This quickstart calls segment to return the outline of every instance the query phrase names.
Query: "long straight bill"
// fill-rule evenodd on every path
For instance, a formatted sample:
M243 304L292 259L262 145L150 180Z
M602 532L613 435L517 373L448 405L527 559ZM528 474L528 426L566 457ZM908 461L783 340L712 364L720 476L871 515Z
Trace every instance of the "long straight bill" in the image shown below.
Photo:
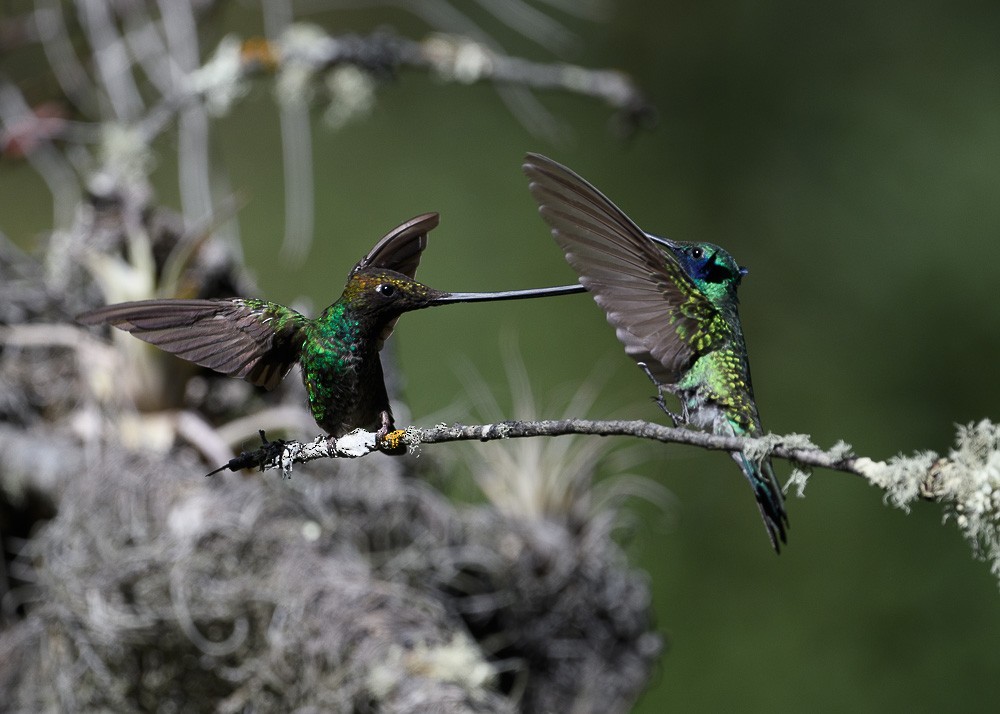
M512 300L565 295L586 292L586 288L579 284L532 289L482 293L448 293L434 300L431 304L441 304L459 302L493 301Z

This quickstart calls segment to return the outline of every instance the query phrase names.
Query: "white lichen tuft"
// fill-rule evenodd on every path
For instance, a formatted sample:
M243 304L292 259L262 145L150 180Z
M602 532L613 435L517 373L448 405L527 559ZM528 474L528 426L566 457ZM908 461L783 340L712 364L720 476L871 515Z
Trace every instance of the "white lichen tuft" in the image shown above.
M869 461L862 465L865 477L870 483L884 491L884 501L905 511L909 511L909 504L921 494L921 486L937 456L934 452L926 451L910 456L897 455L887 462L879 462Z
M137 127L107 122L102 128L100 151L101 171L92 180L113 182L116 187L126 186L131 187L136 185L145 186L155 166L155 158L147 140ZM97 189L111 193L112 186Z
M326 84L330 97L330 102L323 116L324 122L332 129L339 129L351 122L365 118L371 114L375 106L375 82L369 74L352 65L346 65L335 68L326 75Z
M789 434L776 434L770 433L759 437L746 439L743 451L747 458L753 461L760 462L770 454L775 448L780 446L791 449L806 449L819 450L818 446L813 443L808 435L795 433ZM834 448L846 447L847 452L845 456L850 454L850 446L840 442Z
M313 99L313 79L332 54L334 40L318 26L304 23L296 23L288 27L281 35L277 43L280 50L280 67L275 86L275 93L279 103L284 105L307 104Z
M444 34L435 34L423 42L424 55L430 63L435 73L444 81L471 84L491 76L494 70L496 59L494 54L482 44L467 38Z
M422 440L421 438L422 432L418 427L412 426L408 426L404 431L403 443L407 445L407 454L419 457ZM444 424L439 424L434 427L439 430L447 427Z
M804 494L805 488L811 475L811 471L806 471L798 468L794 468L784 487L784 491L787 495L794 486L797 497L804 498Z
M989 560L993 575L1000 578L1000 426L983 419L978 423L958 426L955 446L944 459L929 451L905 457L900 455L883 464L860 458L855 464L872 484L884 490L886 502L906 510L914 499L920 497L939 502L945 506L944 521L952 517L978 557Z
M978 423L958 427L955 449L951 451L947 460L935 466L926 488L928 494L948 504L944 518L953 517L963 534L972 545L977 556L989 561L993 575L1000 578L1000 426L983 419Z
M338 45L338 41L330 36L323 28L318 25L307 23L293 23L282 32L278 41L282 63L292 61L318 68L322 66L333 56Z
M418 646L406 654L404 660L407 669L410 674L458 684L471 691L486 686L495 679L496 671L483 657L482 652L475 642L468 637L457 633L451 640L443 644Z
M784 443L784 437L774 434L767 434L759 438L747 440L743 449L744 455L752 462L760 463L777 446Z
M834 460L841 460L849 458L853 456L853 447L848 443L840 439L828 452ZM800 448L817 448L808 439L805 435L791 435L797 437L801 437L805 440L805 444ZM798 444L786 440L787 445L799 448Z
M439 644L418 644L410 648L395 646L390 647L380 662L369 671L366 685L376 699L386 699L400 682L416 677L441 682L454 683L472 692L486 686L496 678L496 671L483 657L480 649L469 637L459 634L449 641Z
M242 41L236 35L228 35L222 39L213 55L204 65L188 75L187 82L189 91L201 95L204 99L206 111L211 115L218 117L226 115L236 101L244 97L250 89L243 70Z
M377 445L376 435L363 429L356 429L336 440L335 449L338 456L353 458L363 456L375 450Z
M758 463L762 462L776 447L780 446L792 449L819 449L807 434L790 433L785 435L767 434L758 438L747 440L743 450L747 458ZM804 490L811 471L795 469L783 488L786 494L795 485L797 497L804 498ZM851 446L841 441L830 452L836 454L837 458L845 458L851 455Z

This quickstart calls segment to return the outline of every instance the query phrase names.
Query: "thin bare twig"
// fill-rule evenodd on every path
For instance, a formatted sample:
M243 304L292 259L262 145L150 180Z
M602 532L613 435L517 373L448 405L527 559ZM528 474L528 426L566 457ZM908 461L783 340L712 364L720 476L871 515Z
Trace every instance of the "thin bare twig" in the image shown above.
M851 473L869 479L885 464L865 457L857 457L840 444L829 451L810 445L800 434L783 437L773 435L759 439L723 436L639 420L601 420L563 419L532 421L509 421L478 425L440 425L430 428L410 427L395 439L386 439L390 446L405 445L412 450L423 444L476 440L485 442L503 439L566 435L627 436L669 443L687 444L707 449L752 453L756 459L768 455L808 467L818 467ZM359 429L339 439L321 436L308 443L293 441L264 442L263 447L244 453L218 470L256 467L263 471L281 468L285 476L289 476L293 465L323 458L356 458L381 449L384 444L378 444L373 434Z

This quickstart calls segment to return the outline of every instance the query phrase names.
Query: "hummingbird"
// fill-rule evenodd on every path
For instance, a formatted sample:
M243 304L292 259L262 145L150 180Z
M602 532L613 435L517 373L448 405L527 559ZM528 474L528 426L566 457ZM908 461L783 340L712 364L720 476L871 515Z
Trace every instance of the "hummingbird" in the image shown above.
M647 234L599 190L576 173L544 156L528 153L523 166L540 213L583 284L603 310L628 354L635 359L658 388L658 403L677 425L686 424L724 436L757 436L764 434L753 394L747 352L738 311L737 289L747 273L725 249L711 243L678 241ZM786 540L787 516L780 487L769 458L757 463L738 451L731 455L749 481L773 548L778 552ZM677 415L668 410L662 396L664 392L677 396L682 410Z
M313 320L281 304L248 298L208 299L154 299L114 304L83 313L76 318L84 325L111 325L186 360L270 390L277 386L295 363L299 362L312 416L319 426L336 439L357 428L375 431L380 442L394 427L379 354L401 313L452 303L507 300L580 293L586 289L580 284L544 288L486 293L453 293L436 290L416 281L414 276L427 241L427 233L438 225L439 214L426 212L392 229L352 269L341 297Z

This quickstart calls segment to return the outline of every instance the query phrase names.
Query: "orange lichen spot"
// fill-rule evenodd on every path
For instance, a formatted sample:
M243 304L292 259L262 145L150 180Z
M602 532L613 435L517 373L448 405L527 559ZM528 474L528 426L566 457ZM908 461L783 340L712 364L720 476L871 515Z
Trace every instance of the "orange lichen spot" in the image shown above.
M262 37L253 37L245 40L241 47L241 59L244 65L251 69L257 68L270 72L275 71L279 64L279 54L274 43Z
M381 449L389 451L398 451L405 447L404 441L405 431L397 429L388 433L382 440L379 446Z

